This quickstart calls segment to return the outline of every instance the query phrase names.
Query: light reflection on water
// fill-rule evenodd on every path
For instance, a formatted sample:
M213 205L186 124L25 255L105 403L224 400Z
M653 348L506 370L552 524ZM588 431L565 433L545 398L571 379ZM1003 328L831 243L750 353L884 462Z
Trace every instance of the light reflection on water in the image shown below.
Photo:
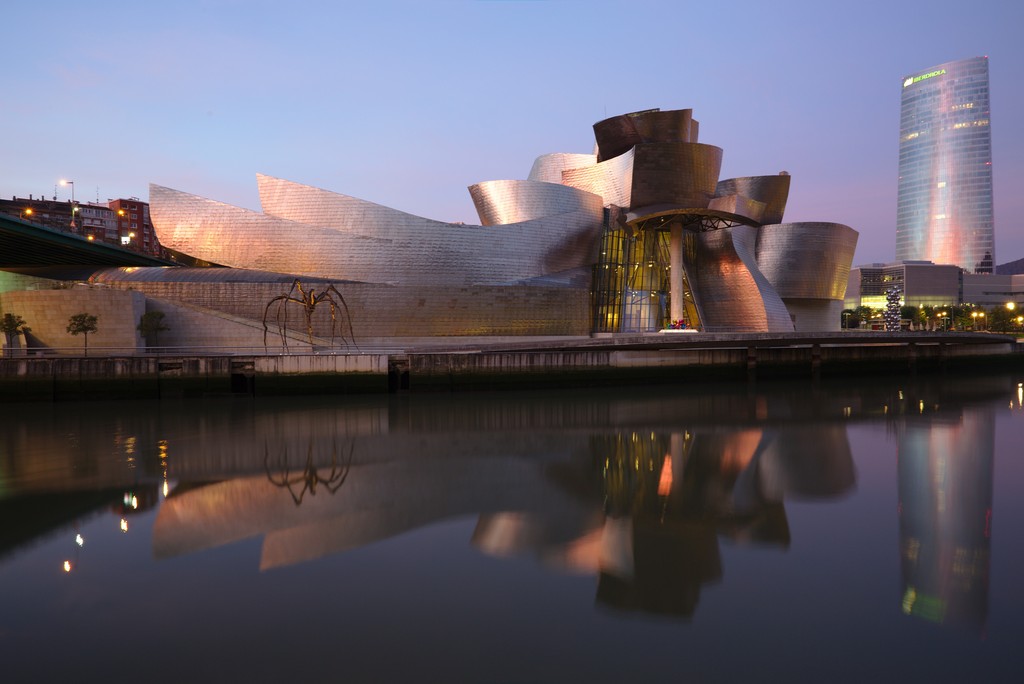
M714 388L387 397L5 406L0 444L0 652L13 654L13 672L40 679L81 675L84 669L145 668L146 679L324 677L406 682L431 667L437 681L617 681L650 674L719 682L751 677L814 681L861 681L884 663L895 679L946 682L969 675L999 682L1020 664L1016 641L1024 629L1022 591L1016 587L1024 562L1015 540L1024 529L1021 389L1014 377L718 387Z

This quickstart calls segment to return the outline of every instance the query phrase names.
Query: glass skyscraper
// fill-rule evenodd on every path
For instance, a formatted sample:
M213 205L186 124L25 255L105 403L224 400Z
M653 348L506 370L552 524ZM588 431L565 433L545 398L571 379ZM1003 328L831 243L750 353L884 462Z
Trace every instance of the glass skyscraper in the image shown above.
M970 272L993 273L995 264L988 67L988 57L977 57L942 64L904 77L902 83L896 247L896 260L927 260L941 264L955 264Z

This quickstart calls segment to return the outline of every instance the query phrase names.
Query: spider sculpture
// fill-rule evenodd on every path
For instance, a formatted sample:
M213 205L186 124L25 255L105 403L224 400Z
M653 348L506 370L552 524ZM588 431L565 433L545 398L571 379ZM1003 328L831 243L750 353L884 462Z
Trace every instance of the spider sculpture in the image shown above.
M339 463L337 447L333 447L329 473L325 478L321 476L319 470L313 463L313 445L311 440L307 452L306 463L302 473L291 474L288 465L287 448L284 452L279 464L282 473L276 476L272 473L270 464L269 449L265 444L265 467L268 479L276 486L286 488L289 492L296 506L300 506L307 491L312 496L316 495L318 485L322 485L333 495L344 483L349 473L354 449L354 443L350 446L347 458L343 464ZM297 494L293 487L301 483L302 487Z
M274 297L267 304L263 317L264 337L264 346L267 346L268 325L267 320L272 307L276 306L276 318L279 335L285 347L287 347L287 304L297 304L301 306L305 318L307 334L310 345L313 346L313 327L312 318L318 305L326 301L329 305L331 320L331 346L339 332L343 344L355 343L348 307L343 297L333 284L328 284L319 294L313 287L307 291L299 279L295 279L288 293ZM337 313L340 308L344 311L343 321L339 322ZM348 323L348 336L345 335L344 323Z

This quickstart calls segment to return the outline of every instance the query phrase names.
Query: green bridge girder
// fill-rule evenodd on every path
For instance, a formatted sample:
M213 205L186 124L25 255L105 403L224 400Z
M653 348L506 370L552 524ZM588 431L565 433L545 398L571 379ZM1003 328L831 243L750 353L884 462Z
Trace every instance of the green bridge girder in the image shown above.
M142 254L104 243L88 240L79 236L54 230L8 215L0 214L0 268L10 268L61 265L134 266L160 266L179 265L174 262Z

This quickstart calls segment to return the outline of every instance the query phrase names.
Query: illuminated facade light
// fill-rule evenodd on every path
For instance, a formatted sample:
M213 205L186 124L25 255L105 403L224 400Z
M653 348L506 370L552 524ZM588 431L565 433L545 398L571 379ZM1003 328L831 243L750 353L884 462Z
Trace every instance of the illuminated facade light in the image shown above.
M988 58L978 57L948 63L904 78L901 96L901 105L896 243L896 261L931 261L937 264L953 264L973 273L993 273L995 260L989 108Z

